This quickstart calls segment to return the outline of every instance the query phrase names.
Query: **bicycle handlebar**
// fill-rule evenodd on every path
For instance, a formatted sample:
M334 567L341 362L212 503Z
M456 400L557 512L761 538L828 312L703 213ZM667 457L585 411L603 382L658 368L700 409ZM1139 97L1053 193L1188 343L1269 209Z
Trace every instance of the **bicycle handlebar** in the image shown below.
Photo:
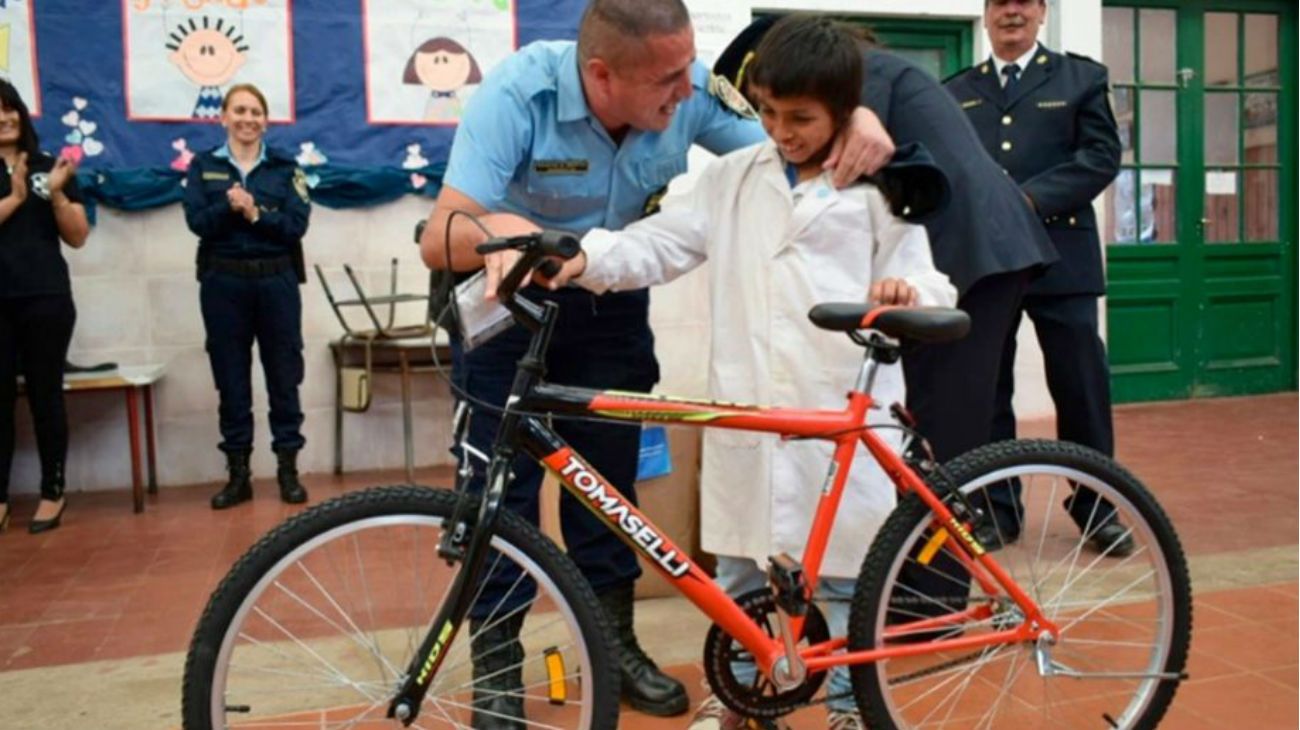
M497 292L498 299L504 303L513 299L516 289L534 267L547 277L554 277L561 268L551 257L571 259L581 252L580 240L574 234L560 230L544 230L533 233L507 237L494 237L476 246L475 251L481 255L511 249L520 251L522 255L498 285Z
M577 255L581 249L579 239L574 235L565 231L555 230L543 230L538 232L516 236L491 238L475 248L480 255L508 249L515 249L525 252L536 251L541 256L551 256L569 259Z

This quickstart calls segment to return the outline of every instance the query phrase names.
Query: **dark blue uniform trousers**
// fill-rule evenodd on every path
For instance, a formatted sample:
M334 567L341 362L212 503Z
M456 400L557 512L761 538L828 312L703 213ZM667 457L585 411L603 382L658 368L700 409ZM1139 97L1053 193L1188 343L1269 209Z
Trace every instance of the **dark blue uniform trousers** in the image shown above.
M300 449L306 443L300 431L303 419L298 390L304 375L303 346L301 330L301 297L295 273L291 269L257 278L209 270L200 277L200 301L207 336L206 345L215 383L220 395L219 417L223 452L246 451L252 448L254 429L251 380L252 344L257 342L264 373L270 409L269 418L275 451L292 451Z
M1113 455L1113 435L1108 363L1104 345L1099 335L1097 297L1093 295L1025 295L1022 308L1032 321L1043 353L1046 382L1057 412L1057 438L1086 446L1109 456ZM1005 346L998 386L994 433L996 439L1016 438L1016 423L1012 403L1014 388L1014 364L1017 345L1015 335L1020 319L1018 313ZM1098 502L1096 492L1079 488L1066 503L1072 518L1082 528L1095 529L1113 516L1114 509L1107 501ZM1005 510L1008 506L995 491L990 497L995 505ZM998 519L1002 526L1010 516L1004 512Z
M653 337L648 324L644 297L596 296L567 289L546 362L546 382L605 390L649 391L659 379ZM567 551L597 594L634 582L642 574L634 552L567 491L562 491L560 501L561 529ZM636 503L635 483L640 439L640 425L625 426L604 422L557 420L552 423L558 434L629 500ZM497 406L504 404L511 388L519 359L526 351L530 335L517 325L468 353L456 353L457 382L473 397ZM529 580L518 584L519 569L503 559L491 572L470 615L475 618L500 617L532 598L533 588ZM515 480L507 485L504 506L536 525L540 517L539 493L544 471L530 457L520 455L513 464ZM469 443L490 456L500 422L500 415L475 405L469 431ZM484 488L485 465L475 464L476 473L468 488L476 492ZM494 556L486 564L493 567Z

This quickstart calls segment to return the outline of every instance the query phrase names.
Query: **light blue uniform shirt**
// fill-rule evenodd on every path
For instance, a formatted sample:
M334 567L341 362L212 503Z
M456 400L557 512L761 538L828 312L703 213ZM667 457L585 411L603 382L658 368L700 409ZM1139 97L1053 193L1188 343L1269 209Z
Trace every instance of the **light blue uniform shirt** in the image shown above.
M542 226L560 228L581 234L594 227L618 229L642 216L648 198L687 168L687 152L694 142L720 155L766 139L759 122L742 118L708 93L709 70L697 61L691 70L694 93L679 104L668 128L661 133L630 129L620 145L614 142L588 108L580 79L575 42L531 43L494 68L468 102L455 136L444 182L491 211L516 213Z
M259 166L266 161L267 157L266 152L266 146L264 143L260 145L258 156L248 170L244 171L235 160L229 146L227 141L213 152L214 156L229 161L232 165L239 173L241 177L241 185L247 187L247 177Z

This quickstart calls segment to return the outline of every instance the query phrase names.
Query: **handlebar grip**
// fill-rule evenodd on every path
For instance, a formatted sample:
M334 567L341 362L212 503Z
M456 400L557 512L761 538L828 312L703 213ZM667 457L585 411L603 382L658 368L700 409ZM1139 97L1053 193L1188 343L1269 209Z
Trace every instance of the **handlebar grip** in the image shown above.
M579 253L581 248L579 239L573 234L565 231L555 230L545 230L540 234L539 243L539 248L542 254L548 256L555 256L566 259L571 259Z

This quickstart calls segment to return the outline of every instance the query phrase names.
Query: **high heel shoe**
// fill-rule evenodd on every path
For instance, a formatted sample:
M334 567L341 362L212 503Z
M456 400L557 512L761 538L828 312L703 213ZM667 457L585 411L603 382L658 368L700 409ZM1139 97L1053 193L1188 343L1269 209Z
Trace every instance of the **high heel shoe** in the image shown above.
M30 534L37 534L55 529L60 526L62 515L66 509L67 503L66 498L62 498L63 501L59 508L58 513L52 518L45 520L39 520L33 519L29 524L28 530Z
M11 513L6 502L4 516L0 520L0 533L4 533L8 529Z

